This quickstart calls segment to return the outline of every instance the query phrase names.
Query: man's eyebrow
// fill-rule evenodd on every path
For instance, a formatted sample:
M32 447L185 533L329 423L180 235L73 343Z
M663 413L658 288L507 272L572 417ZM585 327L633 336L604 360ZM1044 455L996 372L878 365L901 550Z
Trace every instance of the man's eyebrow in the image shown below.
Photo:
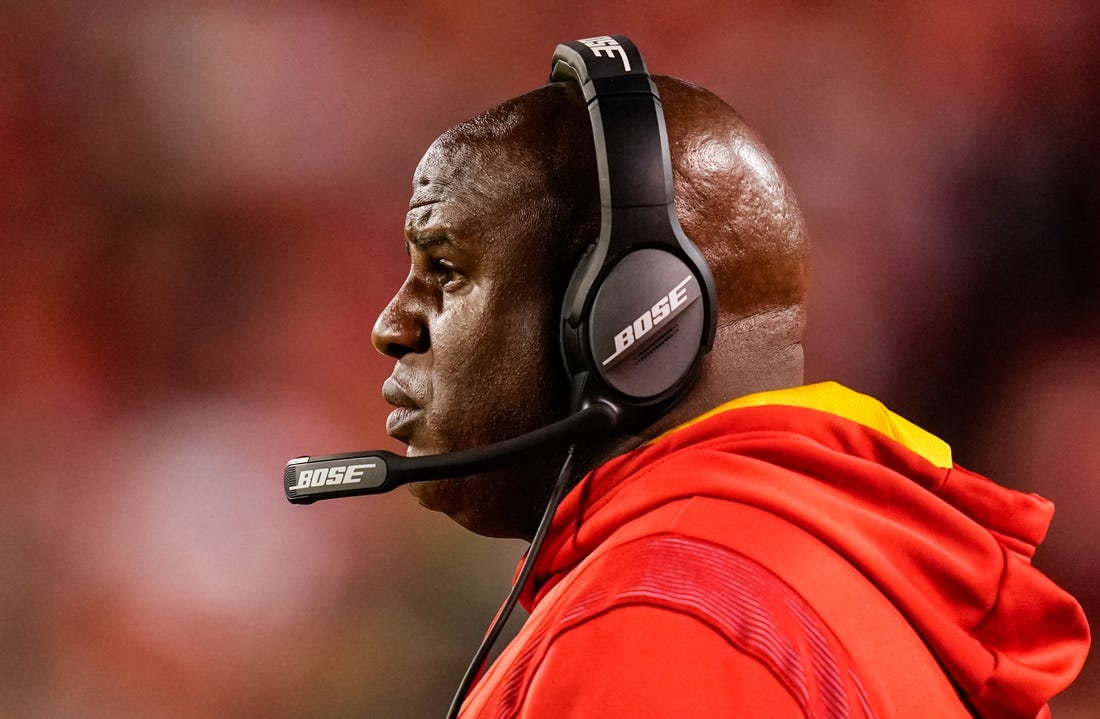
M432 247L447 245L455 246L451 238L444 234L430 234L428 235L416 235L406 238L405 245L407 253L412 247L422 252Z

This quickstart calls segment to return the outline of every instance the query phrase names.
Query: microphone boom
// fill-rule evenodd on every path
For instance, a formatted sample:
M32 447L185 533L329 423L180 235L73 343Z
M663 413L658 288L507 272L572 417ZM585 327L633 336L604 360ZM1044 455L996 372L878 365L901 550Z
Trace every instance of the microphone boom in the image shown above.
M493 470L536 456L549 450L582 441L587 442L614 434L619 424L619 412L608 403L597 402L566 418L526 434L481 447L447 453L417 457L407 457L384 450L316 456L304 456L290 460L286 465L284 483L287 499L293 504L309 504L322 499L383 493L412 482L460 477Z

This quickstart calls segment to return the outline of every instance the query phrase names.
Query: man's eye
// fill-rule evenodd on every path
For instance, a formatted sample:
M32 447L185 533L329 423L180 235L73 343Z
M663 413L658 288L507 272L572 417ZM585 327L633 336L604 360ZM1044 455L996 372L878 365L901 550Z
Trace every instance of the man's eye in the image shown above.
M449 260L439 259L433 263L435 273L438 278L440 285L445 289L452 287L461 282L464 278Z

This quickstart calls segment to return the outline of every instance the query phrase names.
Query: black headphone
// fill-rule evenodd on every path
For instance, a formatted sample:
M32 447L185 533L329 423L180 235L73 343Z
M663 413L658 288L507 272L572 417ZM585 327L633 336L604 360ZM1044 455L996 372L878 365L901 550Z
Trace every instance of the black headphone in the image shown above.
M597 402L607 402L620 412L620 427L631 430L641 429L665 413L688 391L697 376L702 357L712 346L716 330L717 302L714 280L703 255L682 231L675 208L670 150L659 93L635 45L622 35L587 38L557 46L549 80L577 82L585 97L593 130L601 204L600 236L581 259L568 286L562 306L561 339L564 360L573 385L572 411L577 412Z
M592 124L601 200L601 234L580 260L566 289L561 314L561 342L564 361L572 383L571 415L563 420L508 440L458 452L411 458L384 451L297 457L287 462L283 484L289 501L304 504L327 498L382 493L409 482L462 476L496 469L554 448L606 437L618 431L638 431L667 412L692 387L705 353L711 349L716 329L717 301L713 277L701 253L683 232L675 209L670 151L659 93L636 46L622 35L589 38L559 45L555 50L550 81L576 81L585 96Z

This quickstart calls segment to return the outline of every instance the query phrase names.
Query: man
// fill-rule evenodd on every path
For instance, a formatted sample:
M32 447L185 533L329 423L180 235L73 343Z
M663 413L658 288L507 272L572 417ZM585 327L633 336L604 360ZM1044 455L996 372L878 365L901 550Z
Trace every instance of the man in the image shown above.
M682 401L642 431L581 447L583 470L557 512L522 599L531 616L519 635L479 680L463 706L463 717L970 717L1034 717L1079 671L1089 639L1078 604L1031 567L1028 560L1050 519L1049 502L1000 487L952 464L948 446L866 397L834 384L801 387L807 243L802 217L787 183L760 141L737 114L711 93L679 80L655 76L668 126L680 223L708 260L718 292L718 331L697 382ZM416 170L405 231L411 272L375 324L373 344L397 362L382 391L393 406L386 428L416 456L484 445L543 426L568 414L569 386L557 342L561 301L573 267L600 230L593 139L583 99L574 84L551 83L450 129L431 146ZM421 503L486 536L532 538L563 458L553 453L522 465L472 477L411 485Z

